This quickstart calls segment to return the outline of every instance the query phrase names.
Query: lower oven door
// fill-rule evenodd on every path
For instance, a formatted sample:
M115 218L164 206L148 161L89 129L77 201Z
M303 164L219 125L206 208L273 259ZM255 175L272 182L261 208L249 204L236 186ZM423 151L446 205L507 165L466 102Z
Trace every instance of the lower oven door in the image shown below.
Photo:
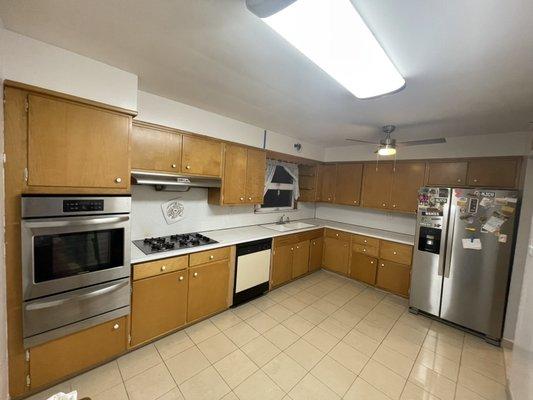
M49 340L66 335L115 318L129 314L130 306L130 279L126 278L89 287L25 302L23 306L23 331L25 347L31 347Z
M85 216L53 218L26 219L22 221L22 267L23 299L29 300L77 289L130 276L130 219L128 214L114 214L102 216Z

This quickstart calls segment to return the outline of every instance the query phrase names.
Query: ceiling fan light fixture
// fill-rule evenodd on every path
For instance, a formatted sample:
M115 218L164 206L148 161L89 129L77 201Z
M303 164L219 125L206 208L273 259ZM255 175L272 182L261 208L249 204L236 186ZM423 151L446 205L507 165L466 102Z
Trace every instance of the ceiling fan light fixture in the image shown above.
M391 156L396 154L396 148L390 145L384 145L378 149L378 154L381 156Z
M358 98L363 99L371 98L398 91L405 86L405 80L387 55L350 0L298 0L294 1L276 0L281 3L289 4L268 16L256 10L258 1L247 0L248 8L263 20L267 24L312 61ZM262 0L272 8L273 0Z

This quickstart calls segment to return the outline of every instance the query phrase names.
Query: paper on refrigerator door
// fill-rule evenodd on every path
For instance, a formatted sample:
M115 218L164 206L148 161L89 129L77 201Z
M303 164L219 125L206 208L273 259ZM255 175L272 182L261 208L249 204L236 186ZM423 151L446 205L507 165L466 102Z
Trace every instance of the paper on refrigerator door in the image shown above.
M481 250L482 248L481 240L479 239L462 239L462 244L464 249Z
M505 220L496 216L491 216L488 220L482 227L482 229L487 231L491 233L498 231L505 221Z

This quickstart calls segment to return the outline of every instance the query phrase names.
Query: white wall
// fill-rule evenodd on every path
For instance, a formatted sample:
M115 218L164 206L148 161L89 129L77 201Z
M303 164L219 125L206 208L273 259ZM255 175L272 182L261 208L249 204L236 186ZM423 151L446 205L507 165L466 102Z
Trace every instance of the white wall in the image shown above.
M512 354L511 364L508 368L509 387L513 400L529 400L533 399L533 315L532 311L533 307L533 231L533 220L531 217L525 222L529 227L530 232L529 243L530 247L529 254L526 258L525 270L520 299L519 306L518 320L516 326L515 339Z
M151 186L141 186L133 185L132 190L131 236L133 240L148 237L209 230L229 228L264 223L275 222L284 213L253 214L253 206L217 206L207 204L207 189L191 188L189 192L156 192ZM174 224L167 225L162 214L161 204L172 199L179 199L185 209L183 219ZM315 213L315 207L311 204L300 204L298 210L285 213L292 219L313 218Z
M521 289L523 286L523 280L525 273L525 267L527 256L527 247L530 234L530 222L533 215L533 155L527 159L527 164L524 188L522 195L522 199L518 230L516 240L516 245L509 294L504 335L507 340L513 340L517 320Z
M7 342L7 326L6 305L5 268L4 237L4 231L5 221L4 214L5 210L4 203L4 173L3 162L0 162L0 399L7 399L8 393ZM4 121L3 102L0 102L0 154L3 154L4 148ZM0 85L2 85L3 77L4 56L0 51ZM4 33L0 19L0 42L2 42Z
M440 158L471 157L513 155L525 155L529 154L533 132L517 132L511 133L486 135L464 136L447 138L447 143L440 144L406 147L398 150L397 159L417 159ZM348 161L371 160L375 159L374 153L376 146L372 145L356 145L348 146L325 148L325 161Z
M322 203L318 203L316 207L316 217L323 219L347 223L396 232L414 235L416 223L416 217L406 214L393 213L354 207L337 205L333 205Z
M2 39L0 43L0 51L4 59L4 79L16 81L120 107L133 110L137 110L137 76L116 68L77 54L27 37L7 30L2 30Z
M138 95L138 113L137 120L154 123L218 138L252 146L263 148L264 140L264 129L259 127L204 110L139 90ZM318 160L323 160L324 154L323 148L292 137L268 131L266 139L266 149ZM293 148L295 143L302 143L302 151L298 152Z

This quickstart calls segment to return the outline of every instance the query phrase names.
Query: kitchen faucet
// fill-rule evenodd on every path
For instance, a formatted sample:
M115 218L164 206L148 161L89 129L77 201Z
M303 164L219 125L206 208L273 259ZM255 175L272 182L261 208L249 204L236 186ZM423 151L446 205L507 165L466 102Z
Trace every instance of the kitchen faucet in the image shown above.
M281 225L283 224L290 223L290 218L284 214L280 217L280 219L275 223Z

